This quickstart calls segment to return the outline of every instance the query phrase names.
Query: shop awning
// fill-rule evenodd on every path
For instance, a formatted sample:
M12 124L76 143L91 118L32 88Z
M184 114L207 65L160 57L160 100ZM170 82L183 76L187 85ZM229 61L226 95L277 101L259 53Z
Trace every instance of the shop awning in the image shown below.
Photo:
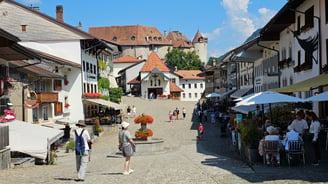
M109 101L102 99L95 98L97 99L84 99L84 101L88 102L102 105L113 108L116 110L124 109L125 107L125 105L123 104L119 104Z
M305 80L301 82L296 83L292 85L291 85L281 88L270 89L270 91L273 91L281 93L289 93L296 92L309 91L316 88L323 86L327 86L328 84L328 74L321 74L321 75Z
M63 130L60 130L26 122L21 121L17 120L14 120L4 124L9 125L9 142L10 150L27 154L33 157L42 159L46 159L48 152L50 152L50 145L52 144L62 137L64 134Z
M225 92L220 94L222 98L223 97L229 95L236 91L236 89L231 89L233 90L229 90Z
M230 97L235 98L239 98L245 95L250 92L253 88L251 87L246 87L248 88L243 88L236 91L230 95Z

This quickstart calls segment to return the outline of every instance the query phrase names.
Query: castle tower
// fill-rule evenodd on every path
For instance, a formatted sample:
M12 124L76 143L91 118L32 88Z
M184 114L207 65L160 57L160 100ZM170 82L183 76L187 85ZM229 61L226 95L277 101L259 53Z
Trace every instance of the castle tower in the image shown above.
M194 37L192 43L193 43L196 54L198 55L202 63L207 63L207 52L208 38L204 37L198 30Z

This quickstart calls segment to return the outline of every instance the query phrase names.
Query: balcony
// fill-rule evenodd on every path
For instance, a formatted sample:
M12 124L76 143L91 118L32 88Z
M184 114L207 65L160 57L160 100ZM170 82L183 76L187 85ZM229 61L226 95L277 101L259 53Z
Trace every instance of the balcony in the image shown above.
M49 92L45 93L37 93L37 102L40 103L51 103L58 102L58 93L52 93Z

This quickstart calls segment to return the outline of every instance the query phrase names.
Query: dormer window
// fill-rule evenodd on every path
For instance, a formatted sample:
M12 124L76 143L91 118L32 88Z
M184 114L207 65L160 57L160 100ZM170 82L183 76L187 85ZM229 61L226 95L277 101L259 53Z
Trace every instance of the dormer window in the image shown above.
M135 40L137 38L135 36L131 36L131 40Z
M157 40L162 41L162 38L160 37L157 38L159 39Z
M154 37L154 41L157 41L157 37Z
M21 25L21 28L22 32L27 32L27 25Z
M152 37L149 37L149 40L152 41Z
M117 42L115 41L117 41L117 37L115 35L112 40L113 41Z

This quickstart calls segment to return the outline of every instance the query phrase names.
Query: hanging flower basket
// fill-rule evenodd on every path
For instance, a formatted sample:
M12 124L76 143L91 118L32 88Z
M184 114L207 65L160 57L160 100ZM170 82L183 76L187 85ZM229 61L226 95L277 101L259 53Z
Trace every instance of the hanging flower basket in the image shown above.
M142 114L138 116L134 119L134 120L135 123L140 124L138 123L143 124L149 124L153 123L154 120L152 116L143 114Z
M68 108L69 106L70 108L70 104L66 103L65 103L64 107Z
M69 84L69 81L68 80L64 80L64 84L67 85Z

